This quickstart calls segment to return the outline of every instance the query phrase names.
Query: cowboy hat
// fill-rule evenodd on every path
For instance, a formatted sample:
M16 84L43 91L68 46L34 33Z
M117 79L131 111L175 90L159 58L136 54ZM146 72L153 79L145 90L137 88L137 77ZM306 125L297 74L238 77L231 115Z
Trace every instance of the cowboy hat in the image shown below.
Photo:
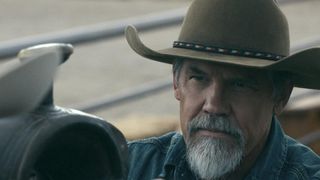
M302 111L312 110L319 109L320 107L320 92L319 90L303 89L299 88L295 88L292 93L291 97L288 102L288 103L285 108L285 112Z
M173 43L173 47L156 51L145 46L141 41L138 36L137 30L132 26L128 26L125 31L127 40L132 49L142 56L150 59L166 63L172 63L177 59L188 59L206 61L217 63L253 68L267 69L277 71L284 71L292 74L292 79L295 86L314 89L320 89L320 82L318 79L320 76L320 48L317 47L308 49L289 55L290 48L288 24L286 18L279 8L277 3L273 0L194 0L186 14L178 40Z

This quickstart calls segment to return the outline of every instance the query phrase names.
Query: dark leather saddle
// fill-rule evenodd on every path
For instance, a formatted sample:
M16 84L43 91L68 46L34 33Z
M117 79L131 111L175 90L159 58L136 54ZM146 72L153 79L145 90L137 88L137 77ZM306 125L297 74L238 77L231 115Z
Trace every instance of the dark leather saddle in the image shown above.
M98 117L75 110L60 107L53 105L52 90L52 78L58 65L68 59L72 52L72 46L64 44L50 44L33 47L20 52L19 57L20 61L8 71L0 75L0 119L0 180L89 180L126 179L127 169L127 149L126 140L119 130L104 120Z

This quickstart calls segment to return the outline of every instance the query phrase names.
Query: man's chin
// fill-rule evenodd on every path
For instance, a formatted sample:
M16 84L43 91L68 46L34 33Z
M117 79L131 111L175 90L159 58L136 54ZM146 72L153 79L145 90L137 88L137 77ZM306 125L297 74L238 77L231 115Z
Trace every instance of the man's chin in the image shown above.
M222 138L213 138L210 136L198 136L191 139L187 144L187 157L190 167L200 178L207 179L219 178L232 171L240 164L243 154L243 149L240 144L231 143Z
M217 132L206 130L201 130L194 132L190 137L189 139L195 142L200 140L205 139L209 141L215 141L224 142L227 147L228 145L228 148L235 148L239 142L236 137L230 134L222 132Z

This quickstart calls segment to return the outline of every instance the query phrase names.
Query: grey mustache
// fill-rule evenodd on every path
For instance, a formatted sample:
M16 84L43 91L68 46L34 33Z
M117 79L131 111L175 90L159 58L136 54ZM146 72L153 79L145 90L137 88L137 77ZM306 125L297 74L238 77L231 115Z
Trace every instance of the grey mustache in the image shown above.
M233 126L231 122L231 119L226 116L221 116L206 114L208 115L199 115L192 119L190 123L188 125L188 130L190 135L194 133L199 130L203 129L215 131L218 131L229 134L237 138L240 138L242 134L241 130L238 128Z

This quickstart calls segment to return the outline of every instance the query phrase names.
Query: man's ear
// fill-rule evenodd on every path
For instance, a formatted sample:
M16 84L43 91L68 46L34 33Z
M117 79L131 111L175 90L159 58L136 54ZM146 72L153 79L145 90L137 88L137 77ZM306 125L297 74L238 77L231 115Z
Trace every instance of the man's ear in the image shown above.
M181 95L179 85L175 77L173 77L173 81L174 93L175 98L179 101L180 101L180 97Z
M288 82L281 93L279 98L276 99L276 102L274 108L274 113L277 115L281 114L281 113L286 105L290 97L291 93L293 89L293 84L290 82Z

